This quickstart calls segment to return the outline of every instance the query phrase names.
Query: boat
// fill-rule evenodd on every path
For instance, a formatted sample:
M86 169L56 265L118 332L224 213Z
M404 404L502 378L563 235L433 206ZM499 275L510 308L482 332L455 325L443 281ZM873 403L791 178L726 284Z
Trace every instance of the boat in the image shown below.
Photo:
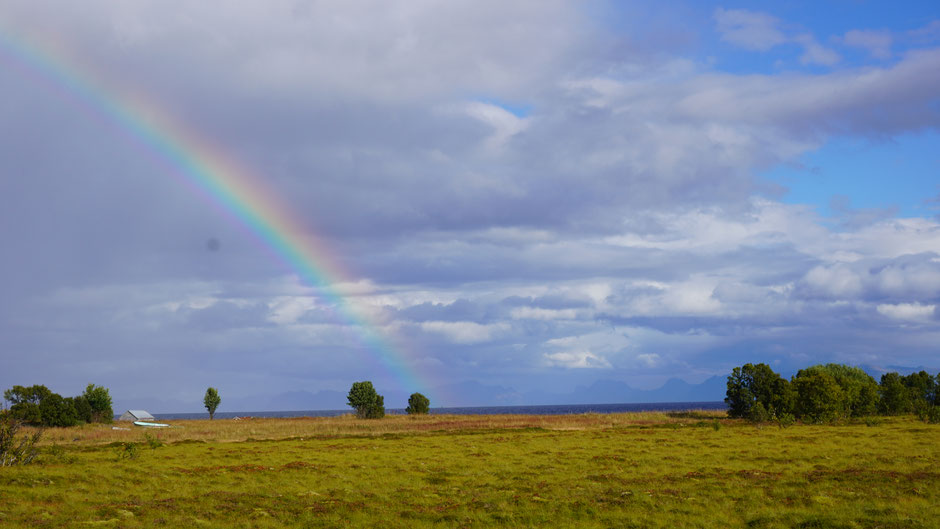
M169 427L169 424L157 423L142 421L135 421L133 424L137 426L148 427L162 428Z

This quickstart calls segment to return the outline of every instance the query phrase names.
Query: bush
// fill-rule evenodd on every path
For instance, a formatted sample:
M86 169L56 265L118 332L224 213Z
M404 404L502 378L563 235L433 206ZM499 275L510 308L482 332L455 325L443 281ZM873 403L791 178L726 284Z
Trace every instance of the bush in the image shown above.
M790 413L784 413L777 416L776 421L779 427L786 428L792 426L797 421L794 415Z
M772 416L770 412L765 408L761 402L754 403L749 412L747 418L751 423L763 423L771 420Z
M427 397L420 393L413 393L408 400L408 405L405 411L410 415L421 414L425 414L429 413L429 408L430 402Z
M32 435L27 435L17 438L18 431L22 423L9 410L0 410L0 466L24 465L33 462L39 453L37 445L42 433L40 429Z
M348 405L355 409L358 418L375 419L384 417L385 413L384 402L384 396L378 395L370 381L354 382L347 397Z
M928 424L936 424L940 423L940 406L929 404L925 401L920 400L915 403L915 413L919 419Z

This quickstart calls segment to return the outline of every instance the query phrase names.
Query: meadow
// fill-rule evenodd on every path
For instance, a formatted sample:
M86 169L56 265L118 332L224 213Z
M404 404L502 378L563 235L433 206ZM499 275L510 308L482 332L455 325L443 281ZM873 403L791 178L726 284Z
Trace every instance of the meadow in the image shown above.
M109 424L46 429L38 464L0 468L0 527L477 527L710 527L901 528L940 527L940 425L928 425L911 418L881 418L837 425L758 426L714 412L565 415L561 416L390 416L380 420L359 420L350 416L325 418L171 421L173 428L158 430L113 430Z

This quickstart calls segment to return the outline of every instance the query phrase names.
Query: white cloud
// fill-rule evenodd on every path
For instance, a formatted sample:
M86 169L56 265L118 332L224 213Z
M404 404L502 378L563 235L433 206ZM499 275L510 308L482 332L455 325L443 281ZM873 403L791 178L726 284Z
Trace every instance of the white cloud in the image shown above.
M545 353L544 356L547 366L569 368L599 368L608 369L612 367L610 363L604 358L589 351L564 351L566 352L549 353Z
M818 64L828 66L833 66L841 60L841 56L833 50L825 47L818 43L812 35L804 34L796 36L793 40L804 46L804 52L800 59L801 63L806 64Z
M577 317L577 311L573 309L564 309L560 310L554 309L547 309L531 307L519 307L511 310L511 318L517 319L552 320L565 319L573 319Z
M932 320L936 314L936 305L924 305L917 303L902 303L900 304L879 304L876 308L879 313L893 319L916 322L926 322Z
M452 322L446 321L427 321L419 324L422 330L443 335L453 342L460 344L470 344L486 342L492 340L494 337L506 332L511 328L507 323L485 324L480 324L475 322L465 321Z
M644 354L640 354L636 356L637 360L646 367L651 368L657 366L660 360L660 355L653 353L648 353Z
M885 59L890 58L893 39L891 33L887 31L869 30L850 30L843 36L842 40L846 45L865 49L873 57L877 59Z
M768 14L741 9L726 10L722 8L717 8L713 16L716 21L718 30L722 35L722 40L751 50L766 51L775 46L785 43L787 39L779 28L780 20Z

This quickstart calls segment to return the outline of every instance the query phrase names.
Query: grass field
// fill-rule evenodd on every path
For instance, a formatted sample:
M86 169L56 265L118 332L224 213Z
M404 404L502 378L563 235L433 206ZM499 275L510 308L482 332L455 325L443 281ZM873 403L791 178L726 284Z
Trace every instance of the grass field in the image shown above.
M681 414L593 414L562 416L393 416L371 422L347 417L330 418L176 421L172 429L119 431L103 425L46 430L39 464L0 468L0 527L274 527L287 526L310 527L712 527L899 528L940 527L940 427L902 418L833 426L758 427L707 412ZM157 436L164 445L151 448L144 433Z

